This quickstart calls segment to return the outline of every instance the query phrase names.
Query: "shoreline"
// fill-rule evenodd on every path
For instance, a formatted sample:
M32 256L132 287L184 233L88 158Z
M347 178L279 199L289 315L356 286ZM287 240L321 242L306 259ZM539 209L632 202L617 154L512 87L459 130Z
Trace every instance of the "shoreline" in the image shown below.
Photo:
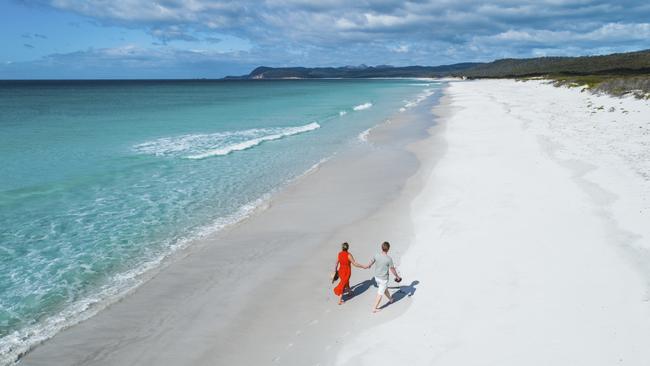
M17 233L15 244L20 251L10 253L30 252L20 260L9 262L8 273L15 273L20 279L4 281L9 285L7 308L4 319L9 321L0 348L0 364L7 362L27 344L31 347L35 339L44 334L50 335L62 327L66 327L115 301L115 288L131 290L134 286L124 286L134 275L133 268L142 268L141 263L147 262L146 268L156 267L159 259L167 256L169 248L192 237L197 231L205 232L213 226L218 227L224 221L214 219L216 214L223 218L268 192L275 191L275 187L285 185L289 178L299 175L322 157L344 149L354 137L353 133L367 127L381 123L387 115L395 113L398 107L427 89L418 87L413 88L410 83L363 83L359 85L363 92L375 90L366 97L342 98L350 89L335 98L314 99L313 111L324 111L315 114L313 120L326 122L318 132L276 142L263 148L202 162L175 160L174 146L184 151L202 151L202 143L177 146L187 136L156 129L156 133L148 137L136 138L137 132L113 141L102 138L111 148L97 146L98 150L105 151L106 162L96 166L108 167L124 173L124 179L113 179L112 175L94 175L81 169L76 169L91 178L81 180L85 183L67 188L52 177L54 193L64 186L63 192L76 192L80 189L82 194L59 194L19 206L12 219L7 220L10 231ZM310 103L289 103L290 109L278 104L278 116L292 120L292 105L312 114ZM368 101L374 101L377 105L369 111L341 118L335 116L347 110ZM224 118L236 122L230 127L223 126L229 136L236 136L247 131L246 121L235 118ZM125 212L132 213L135 219L95 219L94 212L114 213L119 218ZM267 176L252 167L258 156L267 161L261 168L276 166L280 168L277 173L272 169ZM12 159L17 167L29 167L28 161L38 162L39 167L45 159L32 159L29 154L19 154L26 160ZM30 233L29 227L39 234L38 218L49 220L50 231L42 224L43 237L36 235L21 237L21 233ZM27 181L23 182L20 174L11 174L7 177L14 186L29 185ZM83 150L82 145L62 144L61 152ZM78 217L84 217L84 225L58 226ZM306 123L312 120L309 116L297 112L295 122ZM97 187L111 186L110 190L84 190L91 181ZM72 249L76 255L56 255L61 248L67 251ZM274 120L265 112L258 116L274 125ZM241 181L239 171L251 184L236 184ZM170 120L181 120L186 117L171 114ZM27 176L42 169L24 169ZM32 280L26 279L31 272L38 274ZM61 166L75 167L59 159ZM88 102L96 101L101 104L102 98L91 98ZM287 157L269 158L286 152ZM114 131L131 131L128 126ZM168 153L174 157L170 160L162 156ZM71 177L76 174L57 169ZM294 138L301 147L292 147ZM78 215L77 207L82 207L82 216ZM152 277L151 271L140 278ZM18 143L13 151L21 152ZM299 98L301 93L288 93ZM115 120L128 120L115 115ZM286 131L285 127L278 126L280 132ZM35 320L39 320L37 327L32 327ZM439 84L434 82L431 87L436 89ZM332 103L334 109L323 107ZM175 105L171 101L160 105ZM179 189L165 190L175 185ZM376 89L371 85L381 86L382 90ZM51 180L41 174L43 181ZM61 281L51 279L65 276ZM131 180L143 184L129 184ZM122 206L132 209L120 211ZM191 134L193 139L202 134ZM105 225L99 231L97 224ZM275 109L270 108L269 113L274 114ZM30 212L22 214L20 208ZM22 302L22 297L32 300ZM140 149L147 145L152 149ZM240 168L228 170L228 166ZM205 204L211 200L217 204ZM34 220L27 219L33 213ZM10 248L15 241L9 240ZM37 181L40 174L34 173ZM254 159L248 160L247 153ZM27 286L20 286L21 280ZM48 202L56 202L51 207ZM279 85L281 91L286 87ZM182 160L184 153L178 155ZM49 322L53 317L57 321ZM55 157L61 154L50 154ZM294 83L299 88L304 87Z
M269 279L283 276L280 269L267 267L273 264L284 269L295 267L290 261L300 261L312 252L324 252L325 246L333 259L338 244L323 246L324 242L336 242L334 232L349 222L358 222L378 211L379 207L399 196L403 180L418 170L416 161L398 145L421 137L422 131L411 134L414 127L402 129L391 126L400 124L392 122L376 125L369 133L370 146L355 147L308 172L271 197L266 209L250 217L173 254L163 265L147 274L148 280L90 318L62 331L21 357L21 364L45 364L54 360L59 364L84 363L103 364L123 363L128 361L181 363L191 358L196 364L198 355L225 347L227 341L214 342L215 332L201 324L181 331L175 309L193 296L203 301L212 302L223 309L201 317L212 319L221 328L225 323L240 324L233 327L239 328L247 320L231 321L231 316L248 311L240 309L252 306L246 301L274 281ZM317 226L315 234L276 217L290 218L293 210L304 210L308 200L323 205L328 196L340 195L341 191L324 194L323 182L314 182L324 178L340 184L334 176L347 172L352 178L374 163L372 175L347 183L342 190L351 189L362 197L348 197L350 202L356 202L360 208L347 208L352 212L325 224L308 223ZM204 339L204 350L196 349L194 355L179 356L193 345L175 345L173 350L161 345L174 339L148 327L152 320L163 324L173 322L179 344L186 338L211 338L210 342ZM397 169L389 182L378 183L379 191L369 192L360 185L376 182L382 177L381 166L386 163L385 159ZM407 113L396 114L394 120L421 119L431 101L429 99ZM231 263L243 256L245 262L243 268L253 270L254 274L235 268ZM215 294L215 286L231 291L227 301ZM330 213L337 212L336 207L326 210L312 210L311 214L322 220L322 211ZM138 346L133 343L146 330L149 340ZM162 310L164 314L154 316L147 311L152 305ZM232 288L225 283L240 278L242 285ZM191 312L210 313L205 307L194 307ZM283 240L296 253L289 253L280 245ZM162 362L162 350L181 358L168 357ZM236 254L215 255L219 251L240 251ZM251 242L265 241L259 248L251 248ZM268 256L273 263L261 263L263 256ZM182 296L175 292L185 285L194 288L181 290ZM300 270L307 272L315 279L313 268ZM352 250L358 253L361 248L353 242ZM322 190L317 194L308 192L313 189ZM423 125L431 124L428 120L420 121ZM277 231L277 225L284 227L284 231ZM164 294L171 295L172 299L162 298ZM343 162L346 157L356 163ZM196 315L185 312L190 319ZM213 262L206 260L204 256L212 258ZM258 230L257 236L249 232Z

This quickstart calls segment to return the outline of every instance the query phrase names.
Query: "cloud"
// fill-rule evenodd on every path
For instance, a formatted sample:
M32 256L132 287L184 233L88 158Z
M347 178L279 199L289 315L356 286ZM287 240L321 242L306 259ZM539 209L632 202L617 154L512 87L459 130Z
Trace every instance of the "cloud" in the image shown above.
M33 45L25 43L25 44L22 45L26 48L30 48L31 49L35 48Z
M487 61L503 57L531 57L541 55L569 55L605 53L650 48L650 4L645 1L620 0L616 2L601 0L504 0L487 3L476 0L319 0L237 0L166 0L158 1L136 0L24 0L30 3L74 13L89 17L98 24L138 29L148 32L156 41L151 49L135 49L111 57L109 49L96 48L67 56L93 63L113 57L115 62L133 66L139 62L146 66L152 62L149 56L156 55L162 63L195 67L199 64L240 64L329 66L351 64L441 64L468 61ZM251 45L245 51L222 53L201 50L227 47L224 39L234 38ZM177 47L186 47L192 50L182 50ZM64 58L63 54L52 58Z
M170 25L162 27L155 27L150 30L150 34L161 41L163 45L171 41L178 40L193 42L199 41L199 39L193 36L186 31L183 27L175 25Z
M559 30L533 29L528 28L520 29L511 29L494 35L473 37L468 43L471 48L481 53L487 53L491 49L508 50L508 56L519 57L560 55L593 54L600 54L626 51L632 49L648 48L646 43L650 36L650 23L627 24L623 23L607 23L598 26L586 32L572 29Z
M24 33L20 36L23 38L28 39L46 39L49 38L45 35L37 33Z
M638 23L634 24L616 23L608 23L582 35L578 35L578 39L593 41L619 42L640 41L644 41L650 39L650 23Z
M222 42L222 40L221 38L213 37L205 37L204 36L203 41L214 44L221 42Z
M628 19L631 24L650 17L650 7L646 2L622 0L615 3L599 0L554 0L500 1L487 4L481 1L468 0L406 1L388 0L376 1L362 0L354 2L338 0L309 1L301 0L280 0L258 1L169 0L156 2L141 0L40 0L49 6L86 15L107 23L141 27L163 42L175 40L195 40L191 33L216 31L248 39L259 45L271 45L277 42L308 43L317 47L329 47L338 42L367 42L374 39L379 42L404 40L405 35L414 41L467 42L478 36L491 36L523 27L535 30L561 31L579 27L585 28L573 31L588 33L607 23L615 23L612 19Z
M410 49L410 46L405 44L400 44L400 45L392 47L390 47L390 50L397 53L408 53Z

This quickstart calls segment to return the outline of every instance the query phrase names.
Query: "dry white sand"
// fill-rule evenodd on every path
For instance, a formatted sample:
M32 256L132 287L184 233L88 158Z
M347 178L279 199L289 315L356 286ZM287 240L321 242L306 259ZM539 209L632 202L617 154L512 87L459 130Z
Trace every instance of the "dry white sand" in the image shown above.
M419 280L418 288L404 314L347 339L336 360L341 365L650 365L650 255L650 109L649 102L592 95L577 89L555 88L543 82L488 81L451 82L438 113L442 115L441 135L447 150L426 179L425 187L410 206L415 238L400 263L406 281ZM420 155L426 155L427 147L419 145Z

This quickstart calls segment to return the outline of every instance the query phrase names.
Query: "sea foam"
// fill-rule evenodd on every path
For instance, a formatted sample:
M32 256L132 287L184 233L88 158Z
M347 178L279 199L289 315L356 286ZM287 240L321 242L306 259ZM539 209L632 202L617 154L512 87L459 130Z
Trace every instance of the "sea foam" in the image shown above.
M134 150L140 153L161 156L171 156L189 159L203 159L211 157L227 155L233 152L249 149L267 141L277 140L286 137L311 131L321 128L318 123L314 122L305 125L293 127L263 128L208 134L194 134L162 138L140 144L134 146Z
M367 142L368 140L368 136L371 131L372 128L368 128L370 129L367 129L358 134L358 140L362 142Z
M214 156L220 156L229 154L235 151L239 151L251 148L260 144L265 141L270 141L280 139L285 137L311 131L320 128L320 124L314 122L307 125L283 129L278 132L233 144L218 148L209 150L201 153L187 156L188 159L202 159Z
M368 109L372 107L374 105L370 102L366 102L366 103L361 104L353 107L354 112L355 111L359 111Z
M414 100L407 100L403 101L405 102L404 106L399 109L400 112L403 112L407 109L411 108L416 106L430 96L434 94L434 90L429 88L425 89L424 89L422 93L418 94Z

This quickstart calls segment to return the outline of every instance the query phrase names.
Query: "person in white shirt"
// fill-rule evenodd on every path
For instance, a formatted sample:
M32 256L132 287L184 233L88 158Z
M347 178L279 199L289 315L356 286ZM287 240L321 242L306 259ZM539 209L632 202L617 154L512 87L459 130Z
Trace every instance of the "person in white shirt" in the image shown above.
M364 268L369 268L373 265L375 265L374 272L374 279L377 285L378 289L376 300L373 307L373 314L381 310L380 303L383 294L388 298L390 304L394 300L388 290L389 271L393 273L396 282L400 282L401 278L394 267L393 260L388 254L390 247L390 243L384 241L381 246L382 251L376 254L369 264Z

